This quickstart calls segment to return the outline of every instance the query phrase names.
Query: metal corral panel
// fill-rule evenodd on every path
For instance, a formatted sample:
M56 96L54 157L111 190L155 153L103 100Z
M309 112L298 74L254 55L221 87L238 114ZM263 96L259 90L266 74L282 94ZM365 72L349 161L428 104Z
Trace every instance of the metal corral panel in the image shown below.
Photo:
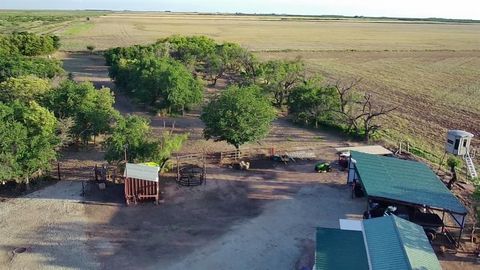
M159 167L151 166L140 164L135 164L127 163L124 175L127 178L132 178L144 180L149 181L153 181L158 182L159 178L158 177Z
M316 235L315 270L349 270L353 269L360 270L369 270L368 261L363 236L361 231L342 230L338 229L324 228L317 228Z
M419 205L424 205L433 208L444 209L451 212L459 214L466 214L467 211L465 207L440 180L434 172L424 164L419 162L399 159L392 157L386 157L356 152L351 153L352 158L356 160L355 169L358 175L367 195L371 197L378 197L408 203Z
M370 219L363 222L364 232L369 256L372 269L383 269L402 270L419 269L438 270L442 268L426 236L422 227L411 222L392 215L384 217Z

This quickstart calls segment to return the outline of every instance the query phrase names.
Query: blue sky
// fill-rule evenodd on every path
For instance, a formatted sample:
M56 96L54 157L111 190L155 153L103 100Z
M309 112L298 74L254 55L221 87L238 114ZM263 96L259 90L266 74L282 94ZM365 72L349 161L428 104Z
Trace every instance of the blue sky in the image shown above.
M286 13L290 14L337 15L389 16L402 17L432 17L455 18L480 19L480 1L475 0L373 0L247 0L0 0L0 9L75 9L146 10L194 11L201 12L233 12L256 13Z

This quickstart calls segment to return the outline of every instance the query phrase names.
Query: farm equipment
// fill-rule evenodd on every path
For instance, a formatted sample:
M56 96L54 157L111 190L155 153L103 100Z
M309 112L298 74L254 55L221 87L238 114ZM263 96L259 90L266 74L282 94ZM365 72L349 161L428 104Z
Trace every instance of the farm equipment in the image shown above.
M410 221L418 225L422 226L429 240L432 241L435 239L437 234L441 232L441 229L444 225L442 220L437 214L428 212L424 209L416 207L411 206L399 205L390 205L383 202L370 202L369 205L370 210L364 212L363 218L366 219L378 217L391 215L395 215L399 217Z
M330 164L326 162L320 162L315 165L315 171L318 172L330 172L331 170Z

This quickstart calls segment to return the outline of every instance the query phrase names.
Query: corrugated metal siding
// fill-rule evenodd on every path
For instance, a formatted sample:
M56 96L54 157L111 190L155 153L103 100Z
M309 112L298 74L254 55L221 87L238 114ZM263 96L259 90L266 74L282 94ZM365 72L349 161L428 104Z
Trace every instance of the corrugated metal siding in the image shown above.
M421 226L415 224L394 216L383 217L366 220L364 222L364 231L368 247L368 251L373 269L392 270L436 270L441 269L439 262Z
M364 222L364 228L366 240L367 241L370 260L373 269L394 270L408 270L410 269L407 258L392 220L390 217L383 217L381 218L377 218L366 220Z
M433 171L424 164L419 162L403 160L395 158L366 154L358 152L352 152L352 158L356 160L356 168L366 192L369 196L386 198L411 203L445 209L456 213L463 214L468 212L463 204L452 194L433 172Z
M433 270L437 270L441 269L440 264L432 248L430 243L427 238L422 227L406 220L394 216L393 220L395 223L402 243L406 253L412 269L418 270L423 269Z
M368 263L362 232L327 228L317 228L316 237L315 270L349 270L353 269L360 270L368 270Z
M157 182L150 181L138 179L126 178L124 184L125 197L127 204L144 200L149 199L160 199L160 195L158 192L158 187L159 183Z

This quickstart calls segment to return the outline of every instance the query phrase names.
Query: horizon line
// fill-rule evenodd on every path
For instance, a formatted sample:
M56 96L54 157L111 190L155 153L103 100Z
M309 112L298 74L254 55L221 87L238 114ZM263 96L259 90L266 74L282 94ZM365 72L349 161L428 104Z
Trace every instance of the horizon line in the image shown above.
M40 9L27 9L29 8L21 9L8 9L0 8L0 12L7 11L26 11L30 12L39 11L43 12L46 11L65 11L69 12L80 11L108 12L135 12L154 13L158 12L163 13L183 13L206 14L220 14L239 15L270 16L292 16L315 17L337 17L350 18L385 19L399 19L422 20L438 20L461 21L479 22L480 24L480 19L462 18L431 17L410 17L396 16L392 17L386 16L378 16L356 15L327 14L311 14L289 13L257 13L237 12L205 11L182 11L160 10L142 10L120 9L54 9L50 8Z

